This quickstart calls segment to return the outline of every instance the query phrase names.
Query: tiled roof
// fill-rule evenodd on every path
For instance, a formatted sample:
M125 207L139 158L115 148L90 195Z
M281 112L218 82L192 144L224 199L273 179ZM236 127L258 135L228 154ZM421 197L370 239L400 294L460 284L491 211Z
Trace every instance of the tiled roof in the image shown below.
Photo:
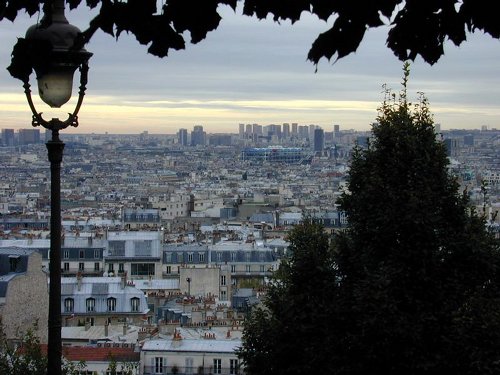
M140 357L140 352L135 352L134 348L112 347L71 347L62 347L63 355L67 360L75 362L79 361L92 362L108 362L111 358L118 362L132 362L139 361Z

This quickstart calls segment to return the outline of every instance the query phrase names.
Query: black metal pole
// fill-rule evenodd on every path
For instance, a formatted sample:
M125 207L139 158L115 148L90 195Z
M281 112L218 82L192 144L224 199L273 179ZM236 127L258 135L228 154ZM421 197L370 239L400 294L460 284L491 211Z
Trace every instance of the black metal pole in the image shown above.
M48 358L47 375L61 375L62 371L62 365L61 318L61 236L62 232L61 219L61 189L60 178L61 164L63 157L64 144L59 138L59 129L52 129L52 139L46 143L50 163L51 177L51 209L50 232L50 259L49 264L50 276L49 299L48 334Z

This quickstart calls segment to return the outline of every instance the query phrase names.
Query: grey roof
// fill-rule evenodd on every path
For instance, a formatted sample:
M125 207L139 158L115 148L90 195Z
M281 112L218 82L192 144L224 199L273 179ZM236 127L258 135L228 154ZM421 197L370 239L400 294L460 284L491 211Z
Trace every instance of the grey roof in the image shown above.
M99 284L95 283L93 284L92 285L92 293L93 295L97 295L108 294L108 285L110 284Z
M126 335L123 335L123 325L110 325L108 327L108 335L104 334L106 330L104 326L96 326L86 327L82 326L66 327L62 327L61 332L62 339L71 340L105 340L136 343L138 338L139 327L133 326L127 326Z
M274 220L273 215L272 213L255 213L250 217L249 222L257 223L264 222L269 223L273 223Z
M77 277L65 277L61 279L61 310L66 314L87 314L86 300L92 297L95 301L95 309L93 314L103 313L107 313L107 298L116 298L116 304L115 313L144 314L149 311L146 299L144 293L129 283L122 288L121 277L82 277L80 283L79 287ZM70 298L74 300L74 311L72 312L64 312L64 299ZM133 312L130 301L133 298L138 298L140 307L138 312Z
M71 295L73 294L74 284L61 284L61 295Z
M248 297L246 298L257 295L256 294L255 290L250 288L243 288L236 290L232 297Z
M9 247L10 248L0 248L0 276L6 275L11 273L10 268L10 258L19 256L15 273L22 273L27 271L28 261L29 256L35 251L33 250L13 248Z
M177 340L166 339L162 340L156 340L146 341L142 347L142 351L151 351L174 352L189 352L212 353L234 353L242 344L240 339L227 340L209 339L185 339Z
M143 290L174 290L179 289L179 279L162 279L140 280L134 280L133 282L136 288Z

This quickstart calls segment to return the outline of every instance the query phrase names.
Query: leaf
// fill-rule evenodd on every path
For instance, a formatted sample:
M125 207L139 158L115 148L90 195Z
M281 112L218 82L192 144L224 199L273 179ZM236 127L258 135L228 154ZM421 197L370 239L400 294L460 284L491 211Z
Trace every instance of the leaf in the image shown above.
M473 32L476 28L482 30L495 38L500 38L500 23L497 16L498 10L498 2L494 0L464 0L460 9L460 13L466 21L469 31Z
M322 57L326 57L329 61L335 54L338 60L339 59L346 56L351 53L356 51L365 34L366 29L365 25L356 23L351 20L342 18L338 18L331 29L319 35L319 36L314 42L308 54L308 59L316 64L317 64Z
M197 43L206 38L207 32L217 29L220 23L221 17L217 12L218 1L210 0L205 0L198 3L196 7L194 7L188 2L181 0L172 0L167 3L164 9L166 15L172 22L174 29L180 34L186 31L189 31L191 35L191 43Z

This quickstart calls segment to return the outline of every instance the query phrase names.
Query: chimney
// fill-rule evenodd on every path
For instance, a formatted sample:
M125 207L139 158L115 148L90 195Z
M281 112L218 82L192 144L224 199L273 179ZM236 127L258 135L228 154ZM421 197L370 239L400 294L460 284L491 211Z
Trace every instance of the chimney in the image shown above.
M182 337L180 331L177 331L177 329L175 329L173 335L173 340L177 341L182 339Z
M121 279L121 289L124 289L127 284L127 271L126 271L122 274Z
M77 275L77 290L80 291L81 291L82 277L82 276L81 272L78 272Z

